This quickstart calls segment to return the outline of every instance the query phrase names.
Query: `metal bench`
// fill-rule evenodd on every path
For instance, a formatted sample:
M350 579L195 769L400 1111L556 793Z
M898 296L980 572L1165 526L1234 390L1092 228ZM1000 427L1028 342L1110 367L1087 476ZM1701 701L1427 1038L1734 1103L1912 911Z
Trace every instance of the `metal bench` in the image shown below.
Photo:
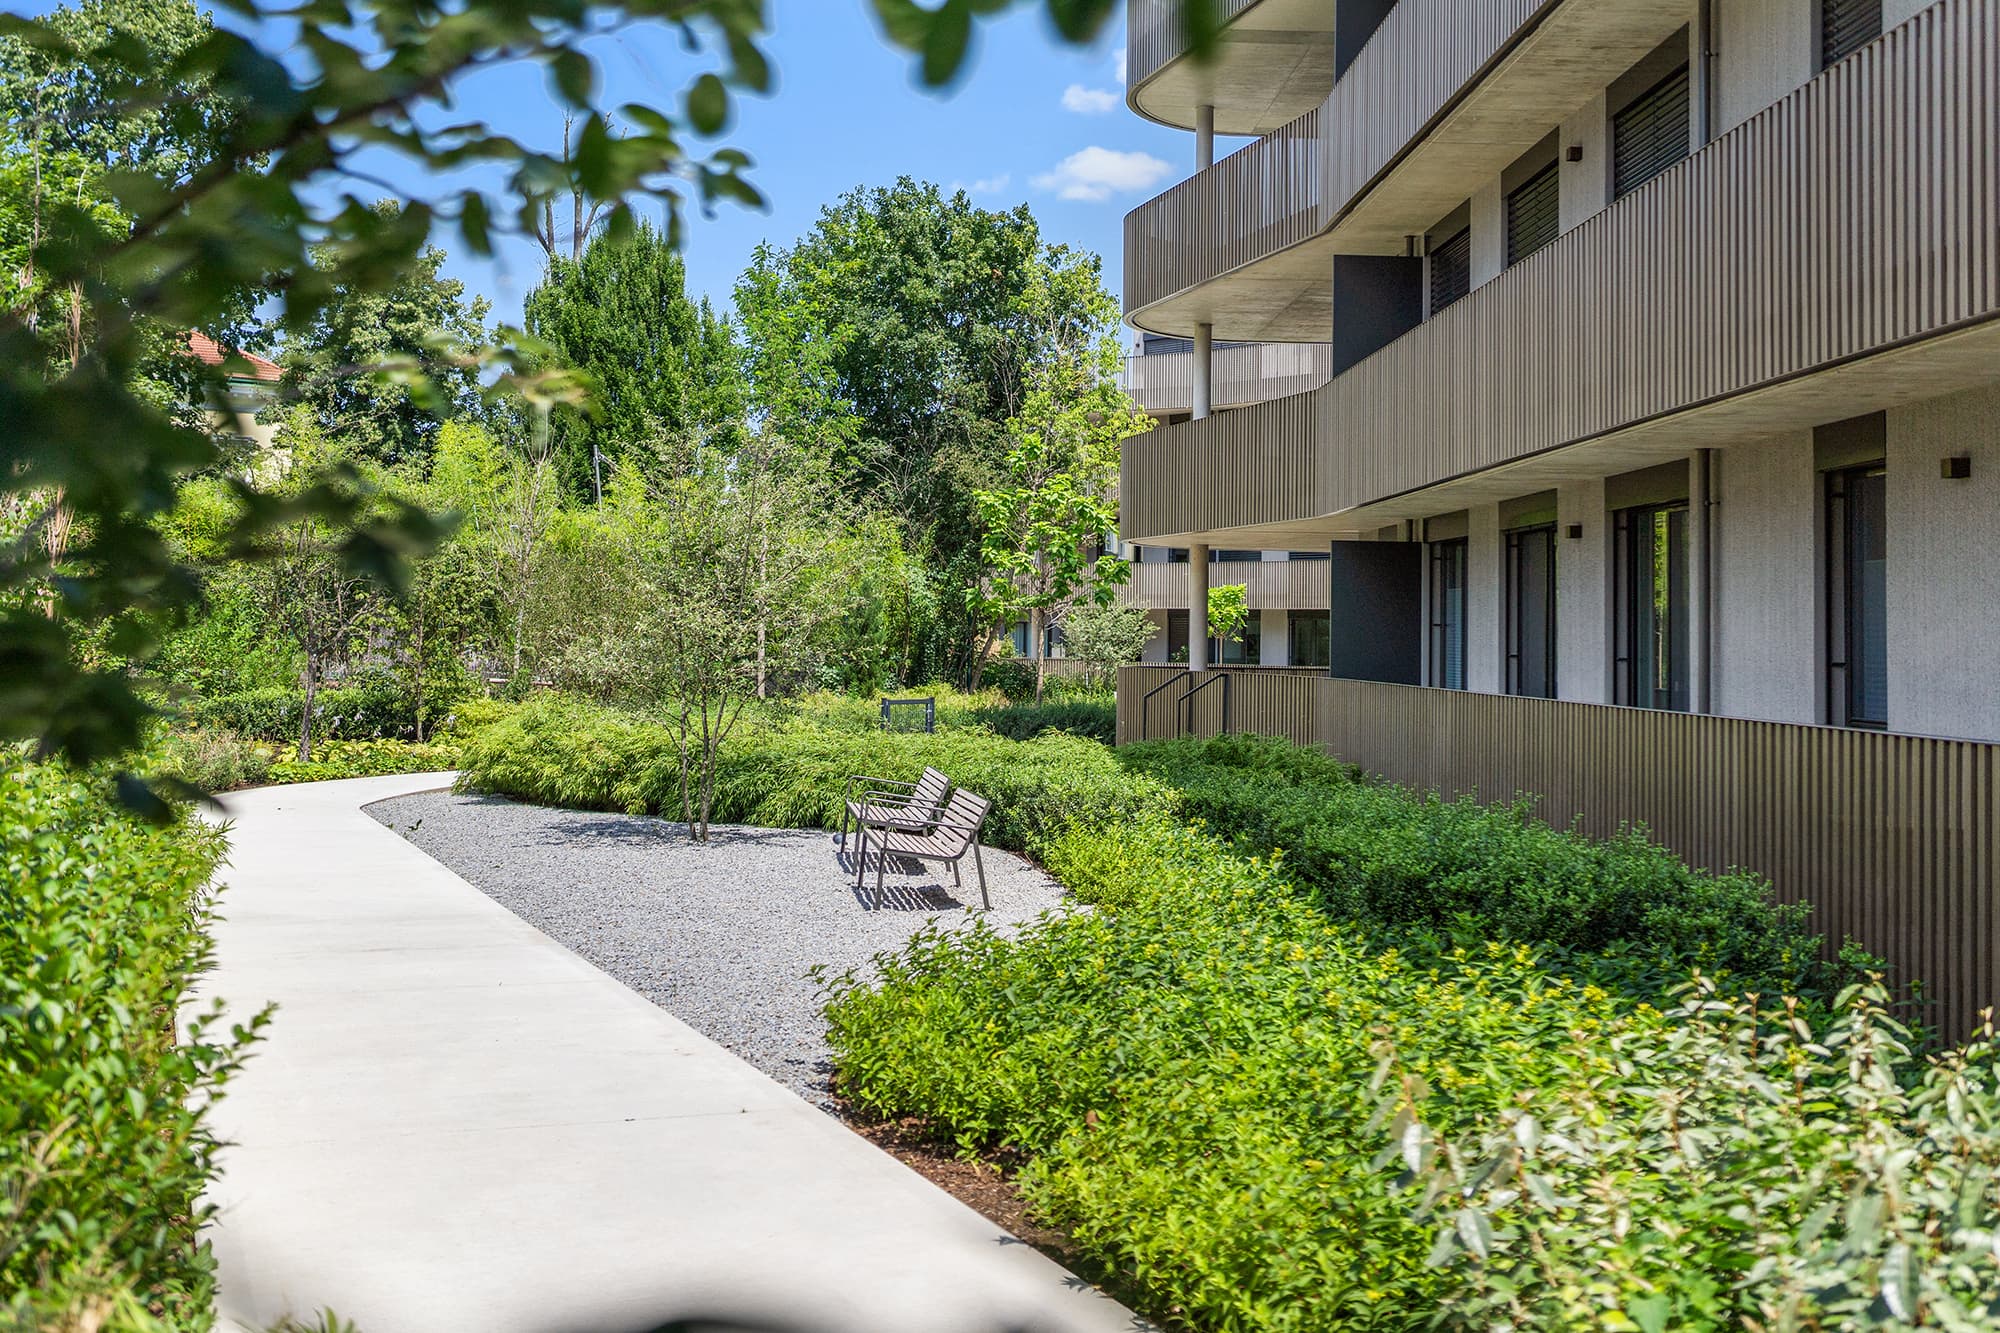
M984 909L990 910L991 906L979 851L979 834L992 804L987 799L961 789L953 791L943 811L928 832L906 832L882 826L860 829L856 886L860 885L871 835L878 855L873 908L881 908L886 867L890 855L907 857L923 861L952 864L956 886L963 888L960 864L969 853L974 860Z
M925 767L917 782L912 783L861 775L850 775L845 788L839 846L844 852L849 825L860 831L873 825L911 834L928 832L944 809L952 785L945 774L933 767Z

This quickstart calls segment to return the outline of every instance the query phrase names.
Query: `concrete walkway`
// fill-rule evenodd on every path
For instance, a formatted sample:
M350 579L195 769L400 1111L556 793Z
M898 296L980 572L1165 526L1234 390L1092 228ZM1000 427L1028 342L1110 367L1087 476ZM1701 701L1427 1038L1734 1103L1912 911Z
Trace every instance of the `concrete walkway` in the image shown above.
M447 774L269 788L228 798L233 830L215 968L203 987L243 1018L273 1000L279 1011L250 1065L212 1116L226 1147L215 1199L223 1315L250 1329L329 1308L365 1333L558 1333L650 1329L673 1318L715 1313L819 1333L999 1333L1004 1330L1098 1331L1143 1327L1132 1315L806 1103L519 920L360 810L368 802L446 785Z

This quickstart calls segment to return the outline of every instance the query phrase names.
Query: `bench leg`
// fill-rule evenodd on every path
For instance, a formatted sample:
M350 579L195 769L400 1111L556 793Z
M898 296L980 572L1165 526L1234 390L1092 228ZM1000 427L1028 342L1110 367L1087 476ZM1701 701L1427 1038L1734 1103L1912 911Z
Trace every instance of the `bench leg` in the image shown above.
M982 897L983 907L987 910L991 910L990 898L988 894L986 881L983 870L983 862L980 857L978 843L975 836L972 849Z
M856 874L854 884L858 891L862 886L864 877L868 829L864 826L857 826L855 832L855 848Z
M843 806L839 834L838 848L844 852L846 848L846 840L849 818L849 808L847 800L843 800Z
M878 850L877 873L873 905L875 910L879 910L882 904L887 856L886 831L883 836L882 843Z

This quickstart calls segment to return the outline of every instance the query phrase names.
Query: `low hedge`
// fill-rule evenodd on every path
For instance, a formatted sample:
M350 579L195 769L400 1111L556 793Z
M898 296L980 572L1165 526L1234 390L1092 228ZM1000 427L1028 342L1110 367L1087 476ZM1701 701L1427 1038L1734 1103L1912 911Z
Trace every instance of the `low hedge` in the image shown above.
M869 971L832 980L827 1012L841 1089L874 1114L921 1117L968 1149L1008 1148L1028 1159L1018 1181L1035 1210L1144 1294L1144 1306L1216 1333L1316 1333L1419 1328L1669 1330L1990 1328L2000 1291L2000 1056L1990 1039L1930 1063L1916 1057L1876 988L1851 988L1819 1024L1797 1003L1732 1001L1705 981L1658 1007L1576 980L1580 969L1558 951L1494 942L1459 947L1429 932L1334 925L1277 860L1242 855L1209 835L1157 821L1113 829L1076 829L1046 844L1050 867L1075 890L1115 909L1045 918L1009 940L984 926L923 932Z
M913 781L927 764L939 767L957 783L994 801L985 841L1009 850L1024 850L1076 820L1121 820L1168 808L1171 799L1159 782L1124 772L1108 748L1058 732L1015 743L977 728L911 735L746 720L723 748L716 776L714 821L786 828L833 828L840 822L844 777L856 773L894 780ZM680 807L677 739L667 727L564 696L544 696L473 737L463 749L465 786L544 804L678 816Z
M1532 816L1529 804L1483 805L1469 799L1450 801L1359 778L1350 766L1277 739L1233 737L1216 740L1158 742L1126 747L1119 757L1133 772L1160 780L1179 792L1183 811L1250 852L1282 852L1289 875L1312 890L1330 916L1379 926L1420 926L1476 937L1554 945L1574 953L1617 956L1636 983L1664 992L1698 967L1768 992L1830 997L1841 974L1822 965L1805 905L1778 905L1764 879L1746 872L1719 875L1695 869L1635 831L1604 841L1553 828Z
M175 1012L208 956L209 880L223 849L218 831L188 822L161 829L139 822L107 800L102 782L0 750L0 1317L26 1327L208 1329L214 1282L212 1257L197 1232L207 1213L196 1201L213 1165L215 1148L198 1107L217 1093L243 1054L245 1035L226 1036L205 1022L177 1044Z
M320 688L314 698L315 734L330 739L412 739L417 733L415 698L394 682L366 681ZM199 728L230 731L255 739L274 742L297 741L304 707L303 692L292 688L265 688L193 700L183 706L184 721ZM462 696L443 695L425 700L426 732L442 729Z

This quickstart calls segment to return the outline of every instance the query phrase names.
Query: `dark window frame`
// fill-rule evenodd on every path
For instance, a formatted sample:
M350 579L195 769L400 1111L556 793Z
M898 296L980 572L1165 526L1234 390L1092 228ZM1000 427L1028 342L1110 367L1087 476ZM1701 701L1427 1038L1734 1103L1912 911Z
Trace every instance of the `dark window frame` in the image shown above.
M1857 643L1862 637L1857 628L1858 600L1855 587L1855 526L1853 522L1853 485L1858 480L1881 478L1886 488L1886 467L1878 462L1828 471L1824 476L1826 515L1824 563L1826 612L1826 714L1829 725L1868 730L1888 730L1886 683L1879 717L1869 715L1861 691L1866 673L1857 670ZM1887 647L1886 639L1878 648L1886 660ZM1886 682L1887 662L1881 663Z
M1881 0L1819 0L1819 19L1817 32L1819 67L1822 71L1845 59L1882 35L1885 31Z
M1430 542L1426 554L1427 631L1429 648L1425 665L1425 682L1432 688L1467 690L1469 574L1469 539L1461 537ZM1451 613L1450 594L1455 590L1457 594L1457 659L1452 661Z
M1686 498L1623 509L1614 511L1613 644L1616 702L1620 705L1675 712L1692 712L1690 657L1691 603L1689 579L1690 506ZM1667 668L1666 702L1660 702L1661 690L1652 682L1641 688L1639 630L1640 586L1645 565L1640 556L1652 557L1651 537L1644 553L1639 549L1643 530L1658 531L1657 519L1666 518L1669 547L1665 558L1669 602L1665 624ZM1675 560L1672 517L1680 515L1679 560ZM1677 574L1681 597L1677 608L1672 600ZM1651 602L1652 579L1644 579Z
M1427 315L1433 318L1471 293L1471 227L1467 224L1431 247L1427 267Z
M1310 667L1331 671L1331 612L1327 610L1294 609L1287 612L1287 664L1296 667ZM1300 640L1299 629L1302 619L1314 620L1324 627L1323 636L1324 660L1313 662L1300 661L1297 649Z
M1683 63L1620 107L1611 117L1611 144L1614 174L1613 200L1623 198L1686 159L1691 151L1692 88L1689 65ZM1677 97L1680 107L1680 136L1666 140L1672 146L1663 153L1648 156L1639 170L1627 176L1625 159L1626 133L1636 133L1641 117L1648 114L1663 97Z
M1503 601L1505 648L1505 693L1518 697L1556 698L1558 686L1557 625L1557 567L1558 549L1555 524L1541 524L1506 531ZM1522 553L1525 543L1531 539L1546 542L1547 558L1544 593L1546 605L1543 652L1547 668L1541 691L1531 694L1526 690L1523 676L1522 609L1525 586Z

